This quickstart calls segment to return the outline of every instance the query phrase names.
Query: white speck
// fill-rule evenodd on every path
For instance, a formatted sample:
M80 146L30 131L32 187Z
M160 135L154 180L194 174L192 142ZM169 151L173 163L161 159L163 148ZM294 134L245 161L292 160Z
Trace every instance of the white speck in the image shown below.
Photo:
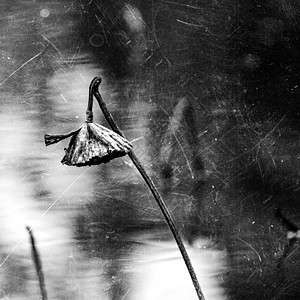
M40 16L44 18L47 18L50 14L49 10L47 9L42 9L40 12Z

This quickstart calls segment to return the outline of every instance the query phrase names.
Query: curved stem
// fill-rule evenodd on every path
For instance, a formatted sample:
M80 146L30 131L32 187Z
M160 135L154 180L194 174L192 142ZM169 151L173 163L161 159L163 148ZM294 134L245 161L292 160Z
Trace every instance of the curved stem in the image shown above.
M91 81L89 88L89 95L88 102L87 111L92 111L93 109L93 89L95 85L99 86L102 80L100 79L102 78L96 77Z
M93 88L96 83L99 85L101 82L101 78L99 78L95 77L91 82L89 88L89 93L88 104L86 112L86 118L85 122L88 123L92 123L93 121Z
M173 220L165 204L156 187L151 179L146 172L144 168L132 150L127 154L131 159L133 163L136 167L145 181L152 193L166 220L169 227L174 237L183 258L190 275L196 291L199 300L205 300L204 296L201 290L201 288L194 270L190 259L180 236ZM124 137L124 135L115 122L99 92L98 88L101 82L101 78L95 77L91 84L92 92L97 100L102 111L107 121L113 130L120 135Z

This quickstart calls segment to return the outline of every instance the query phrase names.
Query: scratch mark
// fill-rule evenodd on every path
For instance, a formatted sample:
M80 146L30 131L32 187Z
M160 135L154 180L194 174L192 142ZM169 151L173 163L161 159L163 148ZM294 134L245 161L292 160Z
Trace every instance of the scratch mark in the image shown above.
M205 28L205 26L203 25L199 25L183 21L179 19L177 19L178 22L184 24L185 25L192 26L198 28Z
M198 10L203 10L202 8L192 5L187 4L183 4L169 1L166 1L164 0L160 2L164 3L178 6L182 6Z
M132 143L133 143L142 139L144 139L144 137L142 136L140 137L139 137L130 141Z
M256 144L248 150L243 153L240 155L227 161L223 163L220 163L220 165L224 165L225 164L236 160L242 157L248 153L251 153L251 151L258 147L272 134L284 119L285 118L287 114L285 114L273 128L266 134L262 140L261 140Z
M2 84L3 84L10 78L26 65L32 61L36 58L43 54L47 49L49 47L45 47L45 49L44 49L25 62L19 67L14 71L6 78L0 83L0 86L2 86Z
M250 247L248 248L251 248L258 257L260 262L262 261L261 257L257 251L257 250L254 249L253 246L250 245L250 244L238 237L236 238L248 246Z
M231 37L241 26L239 26L233 30L228 36L227 34L227 38Z
M61 92L60 95L66 104L67 103L68 103L66 99L65 98Z
M90 169L88 168L78 176L62 193L51 203L48 207L40 216L37 220L37 225L43 218L52 208L62 197L83 175ZM0 265L0 269L4 264L14 252L22 242L26 239L27 239L27 234L24 234L24 237L17 242L17 243L11 250L4 259Z
M122 300L124 300L127 296L131 289L130 287L121 299Z
M162 58L155 66L155 68L159 66L163 61Z
M164 53L162 53L164 58L165 58L170 68L172 65L171 63Z
M165 114L169 117L170 121L169 127L168 131L171 131L177 143L178 144L183 155L189 170L191 174L191 178L193 179L195 178L192 170L191 165L178 138L176 134L176 131L178 131L182 121L183 115L184 110L186 106L186 102L185 98L181 99L174 110L173 115L171 118L169 114L163 107L159 106ZM175 144L171 143L169 145L170 147ZM165 153L169 150L165 149Z
M173 132L173 134L178 144L185 159L189 170L191 174L191 178L193 179L195 178L190 164L188 159L187 156L186 156L182 146L175 132Z
M50 40L42 33L40 33L40 34L47 43L51 45L58 53L62 59L64 63L66 63L69 67L69 63L68 62L64 57L60 51L51 40Z

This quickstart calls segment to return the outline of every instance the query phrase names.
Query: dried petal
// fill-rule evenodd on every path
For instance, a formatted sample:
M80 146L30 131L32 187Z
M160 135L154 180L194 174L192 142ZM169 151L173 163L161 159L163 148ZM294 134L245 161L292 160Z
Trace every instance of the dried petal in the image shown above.
M80 130L80 128L76 130L66 134L60 135L51 135L45 134L44 137L45 142L46 146L56 143L57 143L62 140L74 135L75 134Z

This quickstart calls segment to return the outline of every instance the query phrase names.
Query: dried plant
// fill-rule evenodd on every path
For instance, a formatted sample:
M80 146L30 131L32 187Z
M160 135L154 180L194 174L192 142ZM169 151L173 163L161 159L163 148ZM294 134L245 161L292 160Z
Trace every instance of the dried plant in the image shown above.
M86 122L78 129L69 133L61 135L51 135L45 134L45 142L46 146L56 143L66 138L71 137L68 147L65 151L65 154L61 162L69 166L75 166L79 167L84 166L97 165L102 163L106 163L115 158L124 156L131 151L132 147L131 143L115 132L105 127L93 122L92 101L92 95L90 91L88 109L86 113Z
M101 78L96 77L92 81L89 88L89 100L86 115L86 123L77 130L64 135L45 135L45 140L46 146L57 142L71 136L71 141L64 157L61 163L74 166L80 166L93 165L107 162L112 159L118 157L128 154L128 155L147 184L164 216L177 244L190 275L196 291L199 300L205 300L191 262L184 245L173 220L165 204L153 182L146 172L144 168L132 150L132 145L124 138L123 134L115 122L100 94L98 88L101 82ZM94 95L108 123L114 131L112 131L100 125L92 123L93 116L92 109Z
M42 300L48 300L47 292L46 289L44 276L42 268L42 265L39 252L38 252L32 230L33 229L28 226L26 226L26 229L29 235L32 249L32 256L36 271L40 288L41 296L42 296Z
M86 123L77 130L64 135L45 135L45 139L46 145L48 145L59 142L61 140L71 136L71 139L67 149L65 149L65 154L61 162L69 166L84 166L97 165L102 163L106 163L115 158L124 156L131 150L132 146L128 141L116 133L96 123Z

